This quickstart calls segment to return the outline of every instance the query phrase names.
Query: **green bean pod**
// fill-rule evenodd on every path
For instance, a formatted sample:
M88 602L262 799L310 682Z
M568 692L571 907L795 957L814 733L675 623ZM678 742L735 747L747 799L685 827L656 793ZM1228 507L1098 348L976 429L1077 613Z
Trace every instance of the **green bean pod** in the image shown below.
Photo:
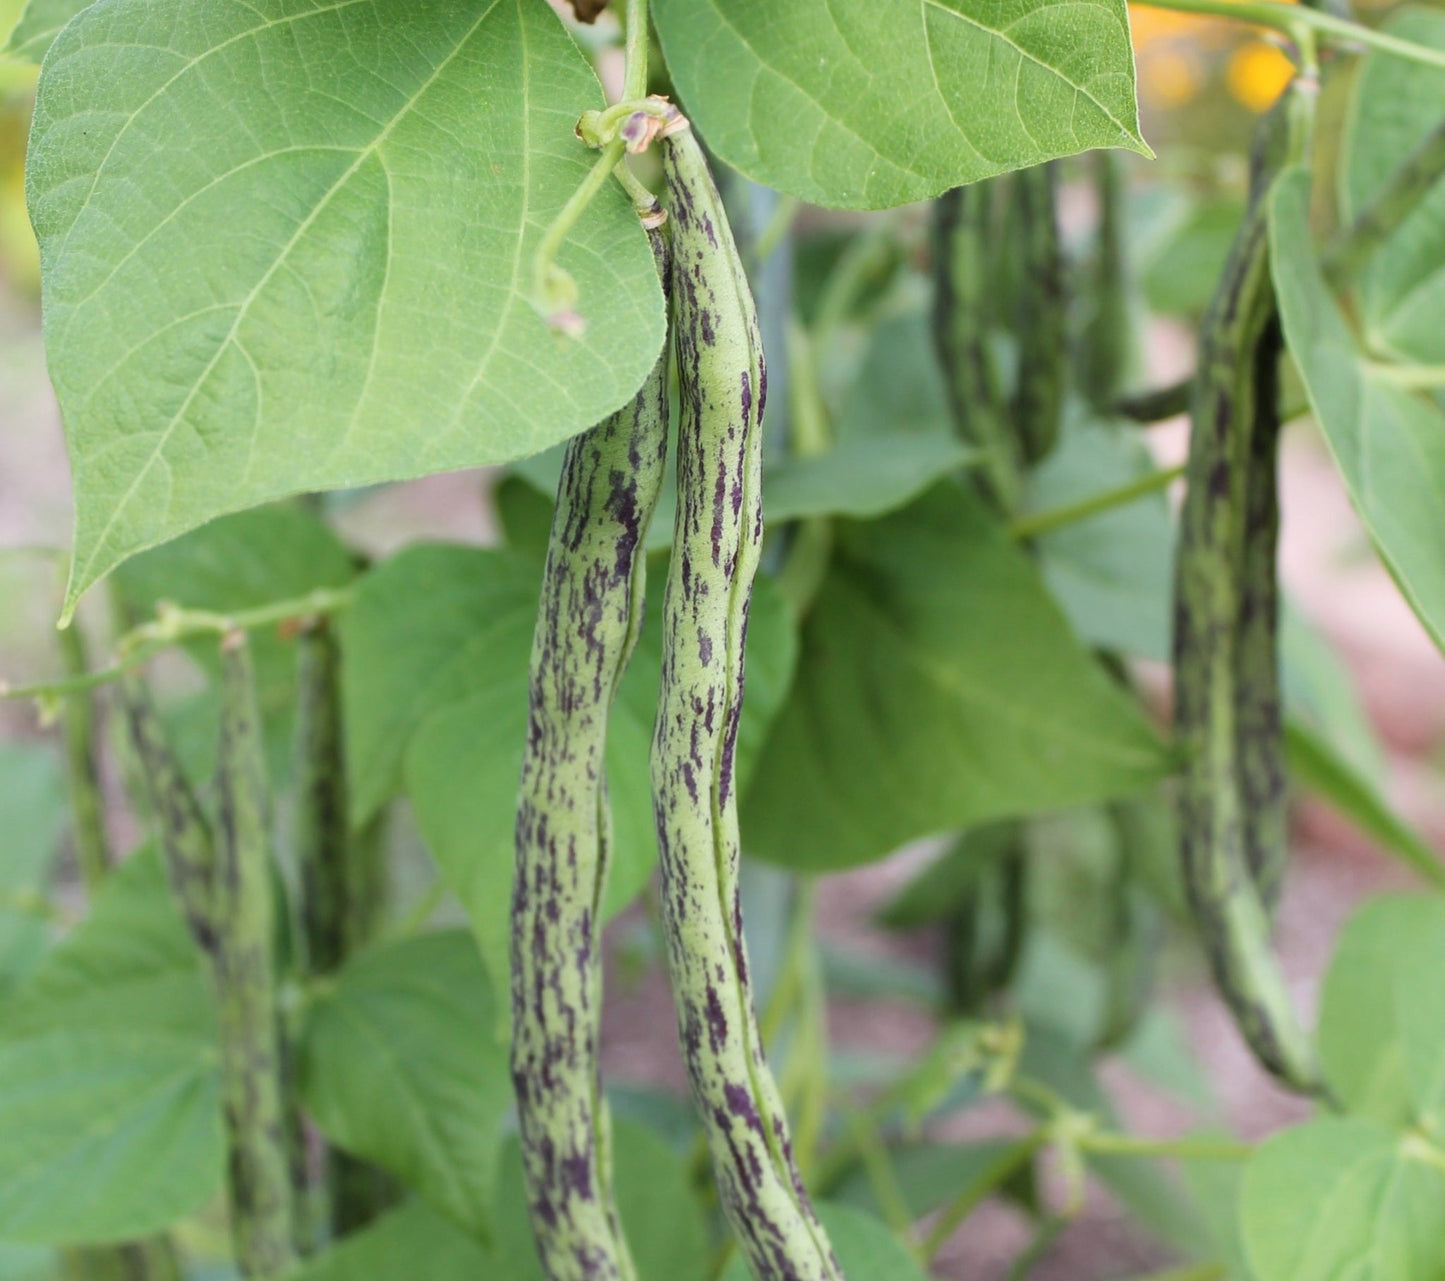
M1061 430L1068 373L1067 310L1063 257L1057 213L1057 173L1054 164L1041 164L1015 174L1013 182L1023 276L1018 300L1017 333L1019 345L1019 369L1013 407L1019 452L1027 465L1044 460L1057 444Z
M1181 514L1176 572L1175 667L1176 733L1186 753L1180 789L1181 849L1185 887L1219 989L1258 1060L1281 1081L1305 1092L1320 1088L1313 1045L1298 1021L1270 944L1266 894L1273 893L1284 852L1282 736L1279 732L1274 539L1277 518L1274 461L1278 431L1277 391L1278 329L1267 251L1266 200L1287 148L1287 103L1262 122L1252 157L1249 205L1204 325L1194 390L1187 494Z
M221 939L213 959L218 1015L223 1116L231 1139L230 1182L232 1227L238 1266L243 1276L271 1277L297 1263L290 1118L282 1090L283 1063L273 961L276 933L271 798L251 652L245 633L236 632L223 639L221 722L218 761L218 813L214 894Z
M512 1064L531 1217L540 1256L551 1281L632 1281L636 1274L613 1197L608 1120L597 1065L601 1009L601 926L612 839L604 763L609 712L642 626L645 585L645 539L663 485L668 433L667 348L630 404L568 444L559 486L531 660L530 708L517 818L512 940ZM670 274L666 236L659 225L648 232L664 287Z
M933 339L944 378L955 428L960 438L984 453L983 478L995 502L1004 510L1012 510L1018 498L1017 456L989 344L989 332L993 322L994 264L993 183L985 181L947 191L933 202L933 272L934 276Z
M1081 387L1096 412L1110 414L1124 386L1134 346L1130 304L1126 236L1125 184L1119 154L1107 149L1092 154L1098 209L1096 243L1091 276L1092 312L1082 346L1079 374Z
M242 1276L273 1276L297 1263L288 1116L283 1097L281 1046L273 968L275 929L270 798L250 651L244 633L233 633L222 641L222 684L218 779L219 811L214 830L172 752L143 680L133 673L122 679L122 695L131 735L152 806L171 889L208 964L217 1014L222 1113L227 1137L231 1232L236 1262Z
M753 1274L763 1281L838 1281L843 1275L803 1186L792 1152L787 1121L758 1031L741 920L735 754L744 683L744 650L751 590L762 547L761 430L767 380L754 305L721 201L699 143L680 116L665 134L663 157L674 250L673 315L681 410L678 438L678 508L665 603L662 684L652 751L652 782L661 860L661 896L670 974L689 1082L707 1135L723 1209Z

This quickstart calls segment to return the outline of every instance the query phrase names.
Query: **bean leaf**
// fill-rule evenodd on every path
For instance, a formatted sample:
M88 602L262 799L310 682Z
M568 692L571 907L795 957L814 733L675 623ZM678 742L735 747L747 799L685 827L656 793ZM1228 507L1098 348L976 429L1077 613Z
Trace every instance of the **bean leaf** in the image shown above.
M748 849L762 857L811 872L850 866L882 857L911 839L1006 816L1137 792L1169 771L1169 755L1136 707L1108 679L1073 634L1027 558L966 490L942 484L913 506L876 523L840 523L835 561L805 627L797 682L767 741L744 805L743 834Z
M533 255L544 229L578 186L594 157L572 132L579 113L603 102L594 73L545 0L257 0L110 1L84 10L53 43L40 80L29 166L30 211L42 249L47 352L68 435L77 504L76 547L67 604L124 558L223 514L296 492L351 486L516 459L568 437L622 404L643 379L664 339L662 296L645 237L621 188L609 184L589 209L560 255L597 322L572 342L553 335L531 301Z
M512 1102L506 1048L495 1036L495 996L470 937L462 931L445 931L374 949L357 956L311 1009L300 1050L300 1085L303 1101L319 1127L335 1143L391 1171L438 1210L475 1235L486 1231L504 1118Z
M220 1109L213 1051L191 1039L123 1031L58 1028L40 1036L0 1043L0 1236L13 1241L63 1244L135 1238L166 1226L205 1204L221 1187L223 1158Z
M1285 1132L1265 1143L1248 1164L1241 1196L1242 1229L1248 1260L1258 1281L1397 1281L1445 1276L1445 1155L1418 1137L1405 1135L1365 1120L1324 1118Z
M1445 994L1433 977L1445 963L1445 901L1438 897L1393 895L1373 899L1352 918L1341 937L1324 986L1319 1025L1320 1054L1331 1086L1349 1110L1391 1125L1418 1125L1437 1138L1445 1138Z
M1439 531L1445 524L1445 415L1428 396L1396 385L1362 356L1347 322L1325 283L1309 234L1310 175L1297 169L1281 177L1270 204L1271 259L1285 334L1306 386L1309 398L1354 503L1392 575L1438 645L1445 645L1445 574L1439 555Z
M848 208L881 208L921 200L957 185L1096 147L1120 147L1150 154L1138 131L1133 58L1126 9L1121 0L1008 0L1002 5L960 0L831 0L653 0L654 19L682 102L719 156L750 177L817 204Z

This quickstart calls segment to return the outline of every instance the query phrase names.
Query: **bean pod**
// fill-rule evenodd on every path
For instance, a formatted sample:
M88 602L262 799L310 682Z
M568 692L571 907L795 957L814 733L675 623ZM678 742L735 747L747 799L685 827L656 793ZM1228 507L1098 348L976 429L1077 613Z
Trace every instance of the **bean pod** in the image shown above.
M1218 986L1255 1056L1281 1081L1303 1091L1319 1089L1314 1050L1298 1021L1270 945L1268 903L1277 889L1287 843L1283 815L1283 740L1279 722L1275 543L1278 519L1274 465L1279 425L1277 402L1278 325L1267 254L1266 198L1288 146L1287 103L1262 122L1252 157L1249 205L1203 329L1193 401L1188 481L1177 560L1174 652L1177 736L1186 752L1180 794L1182 861L1186 889Z
M723 1207L752 1272L763 1281L838 1281L843 1275L798 1175L783 1107L759 1038L742 929L735 764L750 593L762 545L761 422L765 397L765 370L754 305L718 192L697 139L680 116L667 131L663 157L674 249L673 316L681 411L678 439L678 508L665 603L662 684L652 752L652 781L661 859L662 908L670 973L689 1081L707 1135Z
M612 841L604 762L609 712L641 628L645 586L645 539L664 479L668 431L667 349L629 405L571 442L566 451L549 546L531 662L530 706L516 829L516 867L512 920L512 1063L531 1216L539 1253L551 1281L631 1281L636 1275L613 1198L608 1121L597 1065L601 1000L601 915ZM649 232L664 286L669 276L666 238L659 226Z
M1018 302L1019 371L1013 407L1019 453L1029 466L1041 461L1056 447L1061 431L1068 374L1067 311L1063 257L1057 211L1057 172L1053 164L1043 164L1019 172L1013 179L1022 272Z
M947 191L933 203L934 344L945 379L955 429L961 439L984 454L983 479L995 503L1010 511L1017 501L1017 453L1008 426L1003 397L989 347L996 277L992 257L994 183L984 181Z

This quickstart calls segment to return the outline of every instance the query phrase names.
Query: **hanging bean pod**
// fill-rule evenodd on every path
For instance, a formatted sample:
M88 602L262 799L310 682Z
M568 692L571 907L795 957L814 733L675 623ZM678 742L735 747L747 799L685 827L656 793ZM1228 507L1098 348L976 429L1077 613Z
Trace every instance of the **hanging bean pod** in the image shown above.
M803 1186L793 1155L787 1122L757 1027L741 921L736 756L750 593L762 546L761 425L765 396L765 369L753 302L719 196L699 144L680 116L668 131L662 155L674 238L674 329L682 412L678 441L678 509L665 604L662 686L652 753L653 790L661 857L662 906L670 973L689 1081L707 1134L722 1204L748 1264L761 1281L839 1281L842 1273Z
M609 712L641 628L645 587L645 541L664 478L668 431L667 348L630 404L568 445L559 486L532 653L529 715L516 830L516 867L512 920L512 1064L532 1222L540 1255L551 1281L631 1281L636 1275L613 1197L607 1110L598 1079L602 911L612 839L604 763ZM664 288L669 276L667 241L660 225L648 231Z
M1267 903L1277 888L1285 852L1283 805L1283 740L1278 719L1277 591L1275 577L1278 328L1267 251L1266 199L1288 146L1287 103L1262 122L1253 155L1249 206L1204 326L1192 407L1193 428L1176 569L1175 675L1177 736L1185 752L1180 799L1184 883L1218 986L1257 1059L1283 1082L1306 1092L1319 1088L1313 1046L1299 1023L1270 945Z

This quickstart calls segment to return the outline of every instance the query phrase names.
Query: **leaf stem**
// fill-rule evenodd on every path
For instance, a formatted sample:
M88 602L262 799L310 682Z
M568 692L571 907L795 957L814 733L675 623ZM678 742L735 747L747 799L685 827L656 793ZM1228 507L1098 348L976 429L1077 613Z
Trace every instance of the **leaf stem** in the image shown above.
M969 1216L989 1195L1026 1165L1049 1139L1049 1126L1038 1127L1024 1138L1012 1144L1002 1152L956 1195L939 1214L921 1243L921 1253L926 1260L932 1261Z
M536 252L534 274L534 300L549 322L564 330L577 322L572 309L576 301L575 286L568 275L555 262L562 245L624 155L626 143L619 136L605 145L580 186L574 191L545 233Z
M1076 1140L1080 1148L1087 1153L1098 1155L1117 1155L1150 1158L1235 1162L1247 1161L1253 1154L1254 1148L1246 1143L1224 1139L1195 1138L1155 1139L1124 1134L1099 1132L1081 1135Z
M1017 518L1008 525L1009 536L1018 541L1032 539L1129 504L1141 498L1165 488L1183 476L1185 468L1181 465L1155 471L1117 488L1101 492L1075 503Z
M1224 17L1278 30L1306 48L1310 32L1326 37L1331 43L1369 47L1429 66L1445 69L1445 52L1402 39L1316 9L1269 0L1137 0L1149 6L1179 12Z
M0 699L50 699L71 696L114 682L161 650L204 635L223 636L233 632L248 632L299 620L334 615L349 606L356 595L353 588L319 589L303 596L275 602L230 614L185 609L162 603L157 618L126 633L118 642L112 664L97 670L78 673L56 680L14 686L0 680Z

